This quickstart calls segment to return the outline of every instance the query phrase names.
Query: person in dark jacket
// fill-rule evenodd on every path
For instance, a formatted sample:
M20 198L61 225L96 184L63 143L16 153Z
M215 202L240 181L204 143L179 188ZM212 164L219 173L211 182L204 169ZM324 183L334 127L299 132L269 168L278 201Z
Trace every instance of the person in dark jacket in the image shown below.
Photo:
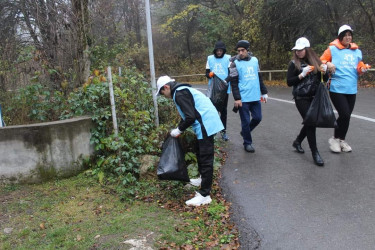
M288 67L287 76L287 82L288 86L293 86L293 95L295 100L295 104L303 120L304 119L311 104L314 98L315 91L307 94L298 92L296 88L307 80L313 82L317 87L321 79L321 74L320 69L325 72L327 71L327 67L322 64L319 58L314 51L310 47L310 43L307 38L301 36L296 42L294 47L292 48L293 52L293 58ZM324 162L318 151L316 141L316 127L304 125L300 131L297 137L292 144L298 153L305 153L301 145L301 144L305 137L307 137L308 143L311 150L314 163L319 166L323 166ZM328 75L325 75L324 80L328 80Z
M213 177L214 147L214 136L224 128L217 111L210 99L201 92L191 87L191 85L178 83L173 79L168 76L161 76L157 82L157 95L164 95L165 97L173 99L179 113L182 118L178 126L170 132L171 136L177 137L191 125L197 137L197 146L198 150L197 154L198 170L201 176L201 183L199 191L196 193L195 197L185 202L187 205L198 206L210 203L212 201L210 195Z
M229 76L224 80L231 83L232 91L235 102L234 103L234 109L238 109L240 114L242 131L241 131L244 141L243 143L245 151L253 153L255 151L251 135L251 131L262 121L261 101L266 102L268 97L267 93L268 93L267 89L263 82L261 75L259 71L260 70L259 66L258 59L249 52L250 44L247 40L239 40L236 46L238 54L231 58L231 62L229 70ZM251 119L249 118L251 113Z
M226 79L229 73L230 55L226 54L226 48L225 43L221 41L217 41L214 47L213 54L208 56L206 66L206 71L205 76L209 79L208 84L209 88L212 83L212 77L215 75L224 81ZM222 122L224 126L224 130L221 132L222 140L226 141L230 140L226 133L227 123L227 112L228 98L231 91L230 88L230 82L225 99L224 104L222 108L218 110Z

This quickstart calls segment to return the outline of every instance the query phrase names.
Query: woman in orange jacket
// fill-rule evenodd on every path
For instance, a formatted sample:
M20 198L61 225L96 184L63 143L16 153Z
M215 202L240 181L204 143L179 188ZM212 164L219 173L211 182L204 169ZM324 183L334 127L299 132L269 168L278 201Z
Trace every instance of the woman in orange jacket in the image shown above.
M331 100L338 113L337 123L338 127L334 129L334 136L328 139L330 150L336 153L343 152L350 152L353 150L345 140L347 132L349 127L350 117L355 105L357 89L358 76L366 72L371 67L362 61L362 53L357 44L353 43L353 29L348 25L344 25L339 28L338 34L338 38L331 42L329 46L320 58L323 64L325 63L331 76L329 87L330 95Z

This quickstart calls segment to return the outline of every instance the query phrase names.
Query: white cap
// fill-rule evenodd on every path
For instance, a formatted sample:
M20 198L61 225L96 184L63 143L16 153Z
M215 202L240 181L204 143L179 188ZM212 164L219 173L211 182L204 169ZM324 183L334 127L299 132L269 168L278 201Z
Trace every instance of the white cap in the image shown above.
M292 49L293 50L301 50L307 47L310 47L310 43L307 38L303 37L302 37L298 39L297 38L295 45Z
M339 28L338 33L339 36L340 34L341 33L345 31L349 31L348 30L353 32L352 28L348 25L343 25Z
M174 82L176 80L169 77L170 76L164 75L166 76L162 76L158 78L157 83L157 89L156 96L160 95L159 94L160 89L165 85L170 82Z

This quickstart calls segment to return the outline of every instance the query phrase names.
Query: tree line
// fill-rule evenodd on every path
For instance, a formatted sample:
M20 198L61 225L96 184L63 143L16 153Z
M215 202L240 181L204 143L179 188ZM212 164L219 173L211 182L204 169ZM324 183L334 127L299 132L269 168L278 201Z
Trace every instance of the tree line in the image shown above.
M314 49L319 53L323 52L329 42L336 38L338 27L344 24L350 24L354 30L354 41L361 47L365 61L371 64L375 53L375 0L312 0L306 1L290 0L154 0L151 3L152 28L156 71L158 75L169 74L203 73L206 57L211 53L215 42L220 39L226 43L228 53L233 55L236 42L241 39L248 39L251 44L250 50L259 58L262 69L285 69L290 59L290 50L298 37L305 36L309 39ZM103 70L107 65L127 67L134 66L146 75L149 73L144 0L2 0L0 4L0 33L0 88L4 91L34 82L41 83L55 89L73 89L85 83L93 69Z

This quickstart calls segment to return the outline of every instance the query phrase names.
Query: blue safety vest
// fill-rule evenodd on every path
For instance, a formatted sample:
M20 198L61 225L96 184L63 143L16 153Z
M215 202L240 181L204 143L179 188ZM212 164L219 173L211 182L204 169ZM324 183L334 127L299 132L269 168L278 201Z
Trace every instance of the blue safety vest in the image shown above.
M255 57L251 57L250 61L242 60L235 60L236 67L238 72L238 78L239 82L238 85L240 92L242 102L246 102L259 101L261 96L259 77L258 73L259 69L258 59Z
M230 55L225 54L222 58L217 58L213 55L208 56L207 59L210 71L214 72L216 76L217 76L221 79L224 80L227 78L228 74L228 68L230 63L229 58L230 60ZM228 83L229 85L227 92L229 95L230 91L230 83ZM212 79L209 79L208 85L210 86L212 82Z
M214 135L224 129L224 127L221 121L218 113L216 109L209 98L199 91L195 89L186 86L182 86L177 88L173 96L173 99L176 105L178 111L183 120L185 120L185 115L175 100L176 92L184 89L188 89L191 93L193 97L195 105L195 109L197 110L200 115L203 124L200 124L198 120L195 120L192 126L193 130L196 135L198 139L203 139L202 129L201 126L203 125L206 131L208 136Z
M332 92L346 94L357 94L357 88L358 76L357 67L358 63L362 60L362 52L358 49L353 50L349 49L339 49L335 46L329 46L332 58L332 63L336 66L336 70L332 77L330 87L330 91Z

